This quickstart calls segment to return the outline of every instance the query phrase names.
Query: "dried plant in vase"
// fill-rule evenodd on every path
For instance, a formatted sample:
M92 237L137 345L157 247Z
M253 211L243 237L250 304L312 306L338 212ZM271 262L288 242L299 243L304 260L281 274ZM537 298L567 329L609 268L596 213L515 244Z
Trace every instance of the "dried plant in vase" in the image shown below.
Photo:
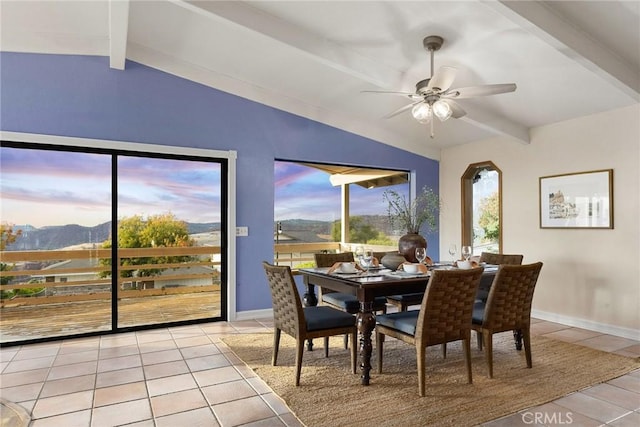
M422 247L427 248L427 240L419 233L424 232L431 232L436 230L438 217L441 203L438 195L429 186L424 186L413 200L409 200L403 195L393 190L388 190L383 193L383 198L388 204L388 215L392 228L404 231L405 235L401 236L399 242L399 251L409 262L416 262L415 253L415 247Z

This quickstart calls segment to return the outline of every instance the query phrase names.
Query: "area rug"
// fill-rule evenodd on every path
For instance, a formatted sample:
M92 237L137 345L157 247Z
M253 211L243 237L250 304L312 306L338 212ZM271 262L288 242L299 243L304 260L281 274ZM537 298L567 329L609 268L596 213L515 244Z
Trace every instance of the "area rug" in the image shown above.
M304 353L300 387L295 387L295 341L283 333L277 367L271 366L272 333L225 336L224 341L238 357L242 360L281 397L307 427L364 426L474 426L527 408L545 403L586 387L612 379L640 367L640 358L628 358L542 337L532 337L533 369L526 368L524 351L515 351L512 334L506 333L494 335L494 379L488 379L484 354L472 343L473 384L467 384L461 343L448 344L447 356L444 360L439 346L429 348L427 354L426 396L421 398L418 394L415 348L398 341L390 340L385 343L383 374L377 374L375 353L372 361L371 384L367 387L360 385L360 374L352 375L349 370L349 352L344 349L342 337L331 338L329 358L324 358L321 340L315 340L315 349Z

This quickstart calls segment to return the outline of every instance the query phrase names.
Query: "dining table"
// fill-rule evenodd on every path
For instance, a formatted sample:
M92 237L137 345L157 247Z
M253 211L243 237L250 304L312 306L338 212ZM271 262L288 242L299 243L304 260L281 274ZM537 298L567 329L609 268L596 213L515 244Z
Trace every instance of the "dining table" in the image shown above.
M360 309L356 316L356 322L359 334L359 352L361 376L361 384L366 386L370 384L372 344L371 336L376 324L375 314L372 309L374 297L424 292L427 286L431 270L436 269L447 269L456 268L451 265L434 263L426 274L422 272L411 274L400 271L394 271L380 267L354 273L343 273L338 269L326 268L300 268L297 272L302 275L305 287L303 301L306 306L314 306L318 304L315 287L325 288L333 291L348 293L356 296L360 303ZM498 265L482 265L484 269L479 288L488 292L498 269ZM307 342L308 350L312 350L313 342Z

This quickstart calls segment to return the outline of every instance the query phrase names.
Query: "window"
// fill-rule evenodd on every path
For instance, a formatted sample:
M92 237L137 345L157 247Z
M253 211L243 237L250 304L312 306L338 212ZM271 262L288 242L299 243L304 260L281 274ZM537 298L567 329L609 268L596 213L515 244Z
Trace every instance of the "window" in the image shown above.
M326 243L327 250L336 250L342 244L349 248L349 244L366 244L377 251L388 251L397 250L397 239L401 236L390 228L387 213L387 204L383 199L384 190L392 189L402 194L409 195L409 173L404 171L376 169L363 167L286 161L276 161L274 168L275 185L274 194L274 241L275 245ZM294 257L289 251L291 247L286 247L281 254L276 247L276 261L282 263L286 260L287 264L296 266L296 262L289 262ZM307 261L309 257L299 256L300 261Z
M502 217L501 170L491 161L470 164L461 178L462 192L462 244L473 246L473 255L478 255L482 252L489 252L502 253Z

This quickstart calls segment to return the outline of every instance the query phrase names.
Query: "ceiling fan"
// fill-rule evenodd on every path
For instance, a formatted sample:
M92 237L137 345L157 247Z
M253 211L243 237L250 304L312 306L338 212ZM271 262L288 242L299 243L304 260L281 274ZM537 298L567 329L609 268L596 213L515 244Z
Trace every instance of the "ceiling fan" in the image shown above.
M434 115L443 122L451 117L456 118L462 118L466 113L462 107L453 100L512 92L516 90L516 84L512 83L504 84L496 84L450 89L457 72L455 67L443 66L434 74L434 52L440 49L444 41L440 36L432 35L424 38L423 43L424 48L430 52L431 72L431 77L417 82L415 93L387 91L364 91L362 92L394 94L410 98L413 102L398 109L386 115L385 118L390 118L400 114L410 109L414 118L421 123L431 123L431 138L434 138L433 123L432 119Z

